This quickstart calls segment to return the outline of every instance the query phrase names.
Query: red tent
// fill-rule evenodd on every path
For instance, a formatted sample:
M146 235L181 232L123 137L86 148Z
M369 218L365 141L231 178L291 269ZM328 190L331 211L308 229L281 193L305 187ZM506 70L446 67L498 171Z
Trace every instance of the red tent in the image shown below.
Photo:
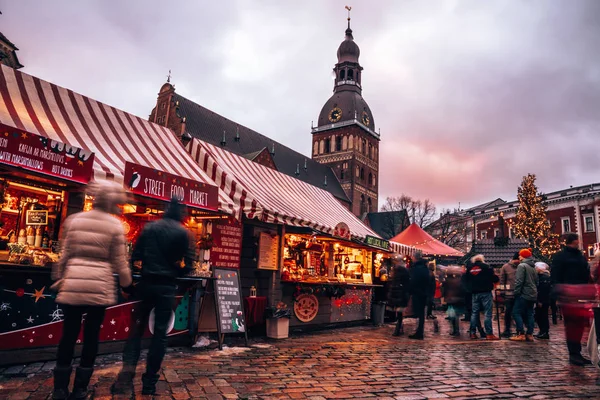
M463 253L441 242L430 235L415 223L413 223L405 230L390 240L390 241L410 246L422 251L424 255L438 256L459 257L465 256Z

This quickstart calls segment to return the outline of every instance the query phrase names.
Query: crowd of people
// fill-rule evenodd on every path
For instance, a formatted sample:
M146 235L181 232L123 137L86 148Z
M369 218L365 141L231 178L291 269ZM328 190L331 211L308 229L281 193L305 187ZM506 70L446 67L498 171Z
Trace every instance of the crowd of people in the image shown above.
M452 266L445 269L443 276L437 276L419 250L412 255L412 265L408 269L401 256L390 258L391 278L388 288L388 304L398 317L393 336L404 335L403 322L406 317L418 318L417 329L410 339L424 340L424 318L432 318L430 310L425 316L425 308L430 309L436 285L441 284L446 312L450 325L450 336L460 336L460 316L464 315L463 321L469 322L468 334L471 339L499 340L493 329L493 307L495 301L503 304L504 329L499 335L516 342L533 342L534 338L547 341L550 337L550 310L553 324L557 324L560 305L560 313L564 319L566 337L570 363L579 366L591 364L581 353L581 342L584 330L590 320L590 304L597 301L596 283L600 283L597 263L590 264L580 249L579 237L575 234L567 234L564 248L553 256L551 265L536 259L531 249L521 249L497 272L486 263L483 255L476 255L466 262L464 266ZM534 331L536 324L539 330L534 337ZM513 321L515 328L512 332Z

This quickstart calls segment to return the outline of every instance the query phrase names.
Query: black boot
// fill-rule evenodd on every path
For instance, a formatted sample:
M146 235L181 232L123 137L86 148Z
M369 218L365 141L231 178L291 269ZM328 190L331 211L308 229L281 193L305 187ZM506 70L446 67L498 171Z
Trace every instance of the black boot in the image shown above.
M68 390L72 368L71 366L65 367L61 367L57 366L54 370L54 387L52 397L52 399L57 400L66 400L69 396L69 390Z
M403 325L403 316L399 314L395 329L393 333L393 336L400 336L404 334Z
M127 369L123 368L119 373L116 380L111 387L111 393L114 395L125 395L129 394L133 396L134 390L133 380L135 376L135 370Z
M156 392L156 384L159 378L159 374L152 374L144 373L142 376L142 394L145 395L154 395Z
M450 336L460 336L459 325L457 318L453 318L450 320L451 324L451 329Z
M86 399L88 395L88 388L89 382L94 370L93 368L78 367L76 370L73 389L72 398L79 399Z

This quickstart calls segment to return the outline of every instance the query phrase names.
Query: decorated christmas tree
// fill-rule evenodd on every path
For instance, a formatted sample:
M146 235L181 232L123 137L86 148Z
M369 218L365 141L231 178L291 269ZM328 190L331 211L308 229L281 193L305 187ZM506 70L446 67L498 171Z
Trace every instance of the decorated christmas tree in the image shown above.
M547 218L547 210L542 201L542 196L539 192L535 183L537 177L533 174L529 174L524 177L521 185L518 189L518 198L519 204L516 215L516 221L514 225L514 232L518 238L526 239L534 251L536 250L543 256L548 258L560 249L559 239L559 235L553 232L551 225Z
M180 302L175 311L175 321L174 328L177 330L184 330L188 328L189 303L189 294L187 291Z

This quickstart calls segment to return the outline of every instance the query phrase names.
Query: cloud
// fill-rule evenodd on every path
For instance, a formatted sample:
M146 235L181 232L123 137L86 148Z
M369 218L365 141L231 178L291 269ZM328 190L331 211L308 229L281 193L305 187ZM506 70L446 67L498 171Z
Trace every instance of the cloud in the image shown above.
M540 189L545 192L596 181L600 160L596 155L596 137L600 129L600 64L600 1L580 0L565 7L563 0L548 0L543 2L381 1L354 0L352 15L353 36L361 48L364 93L381 133L380 198L403 193L432 200L440 207L479 204L498 197L513 199L521 177L529 172L537 173ZM312 0L299 4L273 1L181 2L171 7L158 0L118 2L57 0L49 3L24 0L3 6L2 32L17 44L26 71L146 118L169 69L180 94L309 155L311 143L310 121L316 121L320 109L332 92L331 70L346 26L344 3Z

